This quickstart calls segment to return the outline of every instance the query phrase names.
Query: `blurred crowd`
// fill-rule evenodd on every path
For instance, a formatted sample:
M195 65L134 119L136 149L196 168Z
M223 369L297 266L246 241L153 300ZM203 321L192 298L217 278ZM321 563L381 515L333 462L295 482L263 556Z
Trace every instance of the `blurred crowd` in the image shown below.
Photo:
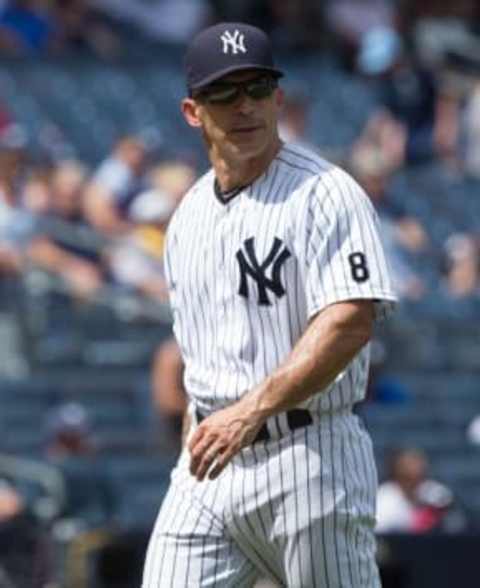
M10 148L0 149L0 206L1 226L0 267L3 274L20 275L31 267L38 268L59 279L72 294L80 299L90 299L107 286L131 290L159 302L166 302L162 260L165 231L169 219L183 193L190 187L196 176L196 170L189 162L177 160L151 161L144 143L134 137L123 137L114 146L111 153L93 170L88 170L82 162L72 160L44 163L32 163L24 149Z
M478 28L479 5L475 0L290 0L282 2L274 0L247 0L240 2L228 0L131 0L127 2L120 0L0 0L0 48L10 54L47 53L56 54L85 48L101 57L116 57L122 52L123 25L152 41L183 43L196 31L210 23L222 20L250 22L265 29L277 45L290 50L334 46L350 64L363 35L374 27L394 27L402 34L414 35L421 39L425 51L434 50L445 41L453 47L464 42L466 35Z

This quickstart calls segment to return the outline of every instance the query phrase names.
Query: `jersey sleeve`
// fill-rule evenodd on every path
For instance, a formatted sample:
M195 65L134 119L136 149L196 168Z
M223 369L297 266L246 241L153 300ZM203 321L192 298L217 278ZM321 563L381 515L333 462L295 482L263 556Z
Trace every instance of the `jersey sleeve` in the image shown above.
M390 314L396 300L387 263L379 234L379 226L378 217L369 199L357 183L348 174L338 169L326 179L321 177L309 195L303 220L305 279L308 316L312 316L327 306L337 302L360 299L370 299L375 301L375 314L377 321Z

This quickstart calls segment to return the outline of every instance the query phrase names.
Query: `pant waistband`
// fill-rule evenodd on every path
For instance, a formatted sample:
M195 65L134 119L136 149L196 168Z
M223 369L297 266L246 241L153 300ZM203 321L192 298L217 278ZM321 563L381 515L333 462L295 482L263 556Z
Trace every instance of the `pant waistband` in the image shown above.
M313 423L313 418L309 411L302 409L293 409L286 412L286 417L289 429L292 431L302 427L307 427ZM253 442L254 443L262 441L268 441L272 438L266 424L264 423L258 432ZM197 423L199 423L206 418L197 408L195 412Z

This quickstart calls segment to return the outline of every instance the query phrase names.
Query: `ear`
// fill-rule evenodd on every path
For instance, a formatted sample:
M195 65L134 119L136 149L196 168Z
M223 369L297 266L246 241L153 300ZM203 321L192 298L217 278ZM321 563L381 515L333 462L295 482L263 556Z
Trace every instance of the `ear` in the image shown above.
M275 102L278 109L282 109L284 105L285 101L285 92L282 87L278 87L275 91Z
M182 100L181 107L182 112L184 117L186 121L190 126L198 128L202 126L201 122L198 115L198 104L194 99L190 98L186 98Z

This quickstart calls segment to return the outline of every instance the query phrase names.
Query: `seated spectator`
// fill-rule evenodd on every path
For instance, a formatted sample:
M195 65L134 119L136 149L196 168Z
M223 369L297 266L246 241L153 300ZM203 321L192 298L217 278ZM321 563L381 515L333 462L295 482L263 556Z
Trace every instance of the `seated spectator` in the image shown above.
M141 141L133 137L124 137L116 143L110 155L101 163L87 187L86 194L86 212L89 222L99 231L108 235L117 235L125 232L131 227L128 218L128 208L136 196L145 189L144 175L146 160L146 148Z
M44 53L49 51L55 47L57 42L57 32L51 15L45 8L45 2L38 0L11 0L0 10L0 50L10 54Z
M158 348L153 359L151 381L153 405L159 420L159 435L162 445L171 444L177 452L180 448L181 434L183 417L187 404L185 391L183 385L183 375L184 367L179 348L174 338L164 341Z
M193 165L185 161L177 160L167 160L153 166L149 171L146 179L150 188L157 190L167 195L173 202L175 209L187 192L197 179L197 170Z
M28 259L51 274L63 279L73 294L81 299L90 298L103 286L104 280L99 244L95 242L93 231L89 230L83 216L83 192L87 171L77 162L63 162L53 170L50 185L50 205L47 214L39 219L36 233L28 248Z
M114 492L107 474L104 470L104 465L98 460L97 445L94 438L90 418L85 408L78 403L70 402L55 408L47 417L45 425L45 446L44 451L45 459L52 465L56 466L64 477L66 489L66 505L61 517L75 520L80 528L102 525L112 517L114 506Z
M379 217L381 233L385 248L392 272L396 289L400 296L413 300L421 298L425 293L426 287L420 275L415 272L410 259L416 255L423 255L429 249L429 240L426 230L420 221L408 214L399 206L393 203L389 197L391 170L387 161L383 158L381 153L373 149L357 145L352 154L350 166L352 173L371 199Z
M459 299L480 294L480 249L478 241L474 236L466 233L457 233L449 237L446 242L444 249L445 257L444 261L445 269L444 285L446 289L448 296L454 299Z
M50 539L39 523L33 516L20 493L12 482L5 478L0 478L0 586L7 588L45 588L54 578L52 545Z
M172 197L157 190L148 190L137 197L130 209L129 218L135 224L133 229L125 236L118 239L110 249L108 255L111 273L116 282L133 289L139 293L159 302L167 302L167 291L163 263L164 243L167 224L174 210L175 204Z
M393 168L401 167L405 163L415 163L427 161L437 156L450 158L457 145L456 106L452 105L450 95L444 95L432 73L418 65L412 57L407 55L403 41L397 32L389 28L379 28L368 31L362 40L357 61L359 72L377 81L379 107L370 117L359 140L376 146Z
M53 462L61 462L63 459L74 456L89 456L94 454L96 449L91 432L91 424L86 409L81 405L73 402L64 404L57 408L47 417L46 424L46 434L47 440L45 450L46 457Z
M438 482L427 478L428 462L426 457L421 451L413 449L395 451L390 460L387 480L380 485L377 496L377 522L376 531L380 533L409 533L418 534L437 531L450 532L458 532L464 530L467 525L467 521L463 513L456 503L452 491L444 485Z

